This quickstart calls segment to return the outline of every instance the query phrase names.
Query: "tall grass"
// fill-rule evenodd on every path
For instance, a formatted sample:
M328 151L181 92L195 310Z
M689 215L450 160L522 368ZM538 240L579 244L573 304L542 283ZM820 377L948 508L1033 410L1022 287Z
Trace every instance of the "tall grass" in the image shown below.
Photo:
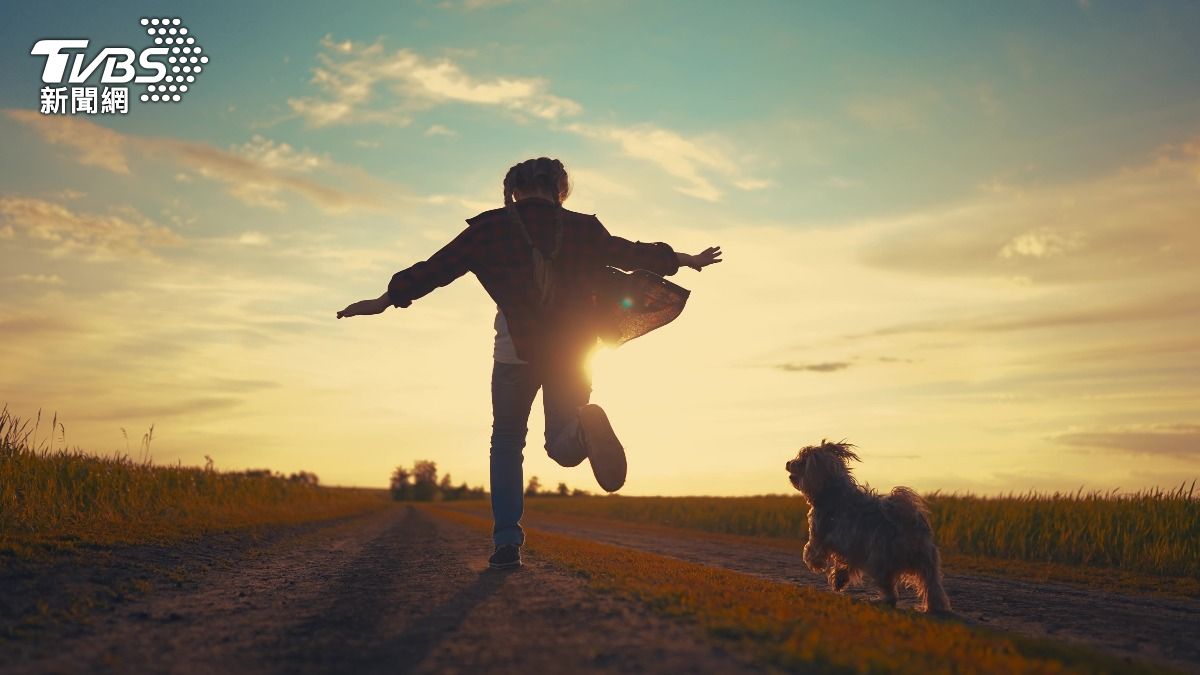
M1200 498L1193 483L1170 490L1151 490L1128 494L1106 493L1083 493L1026 494L986 499L968 496L935 496L931 500L939 542L949 550L978 555L1129 570L1171 576L1200 578Z
M124 455L101 457L65 447L65 427L54 417L48 437L37 441L41 418L21 420L4 409L0 411L0 550L20 550L31 545L79 542L103 544L147 542L258 524L295 522L347 514L386 505L385 491L323 488L269 476L228 473L193 467L153 465L149 458L150 434L144 437L140 461Z
M944 552L1037 562L1121 569L1154 575L1200 578L1200 496L1192 483L1170 491L1154 490L1128 494L1106 493L1032 493L989 498L935 494L928 497L936 534ZM799 496L763 496L759 497L603 497L562 500L529 500L529 510L608 518L731 534L806 539L807 504Z

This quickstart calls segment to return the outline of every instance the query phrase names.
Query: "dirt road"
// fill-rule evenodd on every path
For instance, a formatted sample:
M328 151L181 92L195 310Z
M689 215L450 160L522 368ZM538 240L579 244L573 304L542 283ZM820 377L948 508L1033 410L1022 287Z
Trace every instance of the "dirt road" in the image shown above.
M301 673L654 672L758 672L737 659L701 641L685 627L654 616L638 606L595 595L583 580L531 557L522 571L486 572L489 538L408 507L395 507L368 516L296 531L253 546L237 539L216 538L195 551L205 563L180 582L161 580L134 599L95 612L89 627L65 626L46 628L30 640L0 642L0 673L175 672Z
M952 573L946 575L945 584L957 615L966 623L1037 637L1047 637L1075 642L1120 656L1159 662L1190 672L1200 672L1200 601L1112 593L1058 584ZM797 552L776 546L756 545L741 537L736 546L698 532L634 526L615 521L527 512L523 522L527 527L634 548L784 582L827 588L824 578L803 568ZM849 594L867 599L875 593L871 588L852 589ZM911 592L901 596L900 607L911 607L917 598Z
M0 568L0 588L26 588L26 600L59 597L74 587L111 585L152 559L157 570L136 594L79 613L86 622L57 622L15 640L0 638L0 673L150 672L353 673L583 672L612 673L763 672L760 668L707 642L686 624L658 617L639 605L595 594L581 578L528 554L524 570L487 572L485 560L491 549L487 536L415 508L396 506L367 516L274 531L264 538L221 536L169 549L133 549L79 565L39 571L35 586L16 584L18 575ZM963 621L1019 633L1079 641L1122 656L1170 663L1186 671L1200 672L1200 602L1127 596L1068 587L950 573L947 589ZM617 522L528 513L525 521L535 536L538 529L630 547L790 583L820 585L822 580L801 568L794 552L767 545L732 545L701 533L632 526ZM20 591L0 599L0 635L21 600Z

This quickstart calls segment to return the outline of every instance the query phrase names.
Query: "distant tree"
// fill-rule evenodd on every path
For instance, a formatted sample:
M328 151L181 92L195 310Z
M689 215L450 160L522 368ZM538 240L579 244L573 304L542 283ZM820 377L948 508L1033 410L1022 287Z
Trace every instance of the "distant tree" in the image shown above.
M409 500L413 498L413 487L411 483L411 472L403 466L398 466L391 475L390 490L394 500Z
M526 496L538 496L541 486L540 482L537 476L532 476L529 481L525 493Z
M591 493L582 489L576 488L571 491L571 497L586 497L591 496Z
M558 496L565 497L569 495L569 489L565 482L560 482L558 485L556 492L557 492Z
M438 488L436 463L428 460L419 460L414 463L412 474L414 478L413 497L416 501L434 501L440 497L440 492Z
M454 487L450 474L447 473L440 482L439 487L443 499L448 500L455 500L464 498L469 489L465 483L460 487Z
M300 471L300 472L289 475L287 479L291 482L314 487L318 486L319 482L318 476L313 473L305 471Z
M475 490L473 490L465 481L455 489L456 499L470 499L476 497ZM483 489L482 488L478 488L479 493L482 493Z
M484 499L488 494L483 486L473 488L469 487L465 482L460 487L460 499Z

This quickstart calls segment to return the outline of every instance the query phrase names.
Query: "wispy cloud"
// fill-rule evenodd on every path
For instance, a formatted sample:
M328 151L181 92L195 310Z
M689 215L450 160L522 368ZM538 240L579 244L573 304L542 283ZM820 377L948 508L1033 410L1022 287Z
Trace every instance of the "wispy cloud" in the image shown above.
M437 5L443 9L461 9L467 11L474 11L512 4L513 0L445 0Z
M827 373L840 371L849 368L852 364L849 362L843 361L839 362L801 363L785 363L775 366L776 369L786 372L808 372Z
M583 114L583 104L552 93L545 78L504 76L485 78L472 75L450 58L428 58L408 49L387 50L381 40L368 44L323 38L311 82L321 92L315 96L288 99L292 110L314 126L357 123L411 124L414 112L449 103L485 106L501 109L518 117L542 120L554 128L613 145L625 156L650 163L681 182L677 191L708 202L718 202L724 194L720 182L742 191L761 190L775 185L771 180L750 174L731 150L732 145L715 134L688 137L666 128L644 123L626 125L567 122ZM434 123L425 130L424 136L456 136L458 132Z
M164 164L187 171L174 174L177 181L186 182L195 175L223 185L228 193L248 205L280 210L285 208L288 195L296 195L327 211L378 207L386 190L362 170L337 164L328 158L256 135L250 141L227 150L202 143L163 137L146 137L120 133L84 119L61 116L43 116L34 111L7 110L8 117L30 127L47 142L67 147L80 164L97 166L118 173L129 174L132 159ZM356 186L352 188L336 187L330 183L338 179ZM313 176L321 173L321 181Z
M851 337L886 336L914 333L997 333L1096 325L1148 322L1171 322L1191 316L1200 316L1200 294L1183 293L1151 298L1137 297L1120 301L1100 303L1091 302L1089 306L1056 307L1052 310L1003 307L990 314L917 321L894 325Z
M1154 425L1113 429L1067 432L1053 437L1057 442L1076 447L1099 449L1110 449L1139 454L1169 456L1181 458L1200 458L1200 425L1182 423L1169 425Z
M154 249L182 243L182 239L167 227L162 226L130 209L125 209L122 213L98 214L79 212L64 205L35 198L13 196L0 198L0 221L35 242L48 245L51 255L60 256L78 253L91 260L115 260L129 255L154 257ZM38 277L40 283L49 283L49 277Z
M927 211L896 220L893 226L881 228L881 236L864 251L864 259L872 265L934 276L963 276L1028 279L1033 282L1093 282L1116 278L1129 280L1175 273L1191 273L1200 268L1200 228L1195 227L1195 214L1200 212L1200 138L1164 148L1142 163L1094 180L1068 185L1016 187L997 185L954 207Z
M0 336L7 342L22 339L40 339L52 334L69 335L79 327L74 321L60 317L26 313L12 314L0 314Z
M862 181L847 178L835 175L830 177L823 182L825 186L837 189L848 189L860 187L862 186Z
M59 286L64 284L64 280L57 274L22 274L9 277L10 281L34 285L55 286Z
M411 123L411 113L430 106L449 102L496 107L546 120L554 120L579 114L583 108L577 102L549 93L547 81L541 78L517 77L480 78L472 76L449 58L428 58L408 49L388 50L380 40L370 44L334 40L328 35L323 38L311 81L320 91L319 96L288 99L292 110L314 126L359 122L387 123L405 125Z
M234 239L235 243L246 246L262 246L271 242L270 237L258 231L247 231L240 234Z
M150 424L163 419L185 416L192 417L216 411L227 411L238 406L242 403L241 399L225 396L209 396L205 397L181 399L177 401L135 405L122 405L96 411L77 418L84 420L107 420L115 422L122 422L128 420L144 420Z
M742 190L763 189L771 183L746 175L739 164L715 137L699 138L687 138L676 132L649 124L626 126L605 126L571 122L566 129L582 136L615 144L625 156L651 163L684 183L676 188L681 193L710 202L718 202L724 193L714 184L715 176L720 176Z
M458 133L440 124L434 124L427 128L424 134L427 137L441 136L454 138L458 136Z
M1003 246L999 253L1001 258L1010 258L1022 256L1037 258L1046 258L1060 255L1081 247L1084 237L1083 233L1079 231L1070 231L1064 232L1046 228L1042 228L1020 234L1015 237Z
M330 164L329 158L320 156L306 150L298 150L286 143L278 143L255 133L247 143L231 148L232 152L265 168L273 170L295 171L301 173L306 173Z
M627 185L611 178L599 171L584 167L570 166L570 177L573 195L581 191L591 194L615 196L620 197L631 197L636 194L635 190Z
M68 116L45 116L30 110L12 109L5 111L10 118L32 127L47 143L65 146L74 153L74 160L83 166L96 166L115 173L124 174L130 173L127 154L127 136L111 129L96 124L82 117Z

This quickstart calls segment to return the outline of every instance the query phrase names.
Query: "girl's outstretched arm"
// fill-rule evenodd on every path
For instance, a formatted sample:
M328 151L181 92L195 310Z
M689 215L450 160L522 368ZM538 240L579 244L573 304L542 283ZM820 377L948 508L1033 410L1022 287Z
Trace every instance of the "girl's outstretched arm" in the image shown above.
M682 253L677 253L680 266L686 266L701 272L704 267L721 262L721 258L722 252L720 246L714 246L706 249L699 254L693 255Z
M391 304L388 293L386 292L378 298L363 300L351 304L341 311L337 312L337 319L341 318L361 315L372 315L379 314L385 311Z
M353 303L337 313L337 318L364 315L374 315L382 313L390 306L407 307L416 299L424 296L436 288L447 285L469 271L472 260L478 256L474 228L469 227L427 260L415 264L393 275L386 292L379 297Z

